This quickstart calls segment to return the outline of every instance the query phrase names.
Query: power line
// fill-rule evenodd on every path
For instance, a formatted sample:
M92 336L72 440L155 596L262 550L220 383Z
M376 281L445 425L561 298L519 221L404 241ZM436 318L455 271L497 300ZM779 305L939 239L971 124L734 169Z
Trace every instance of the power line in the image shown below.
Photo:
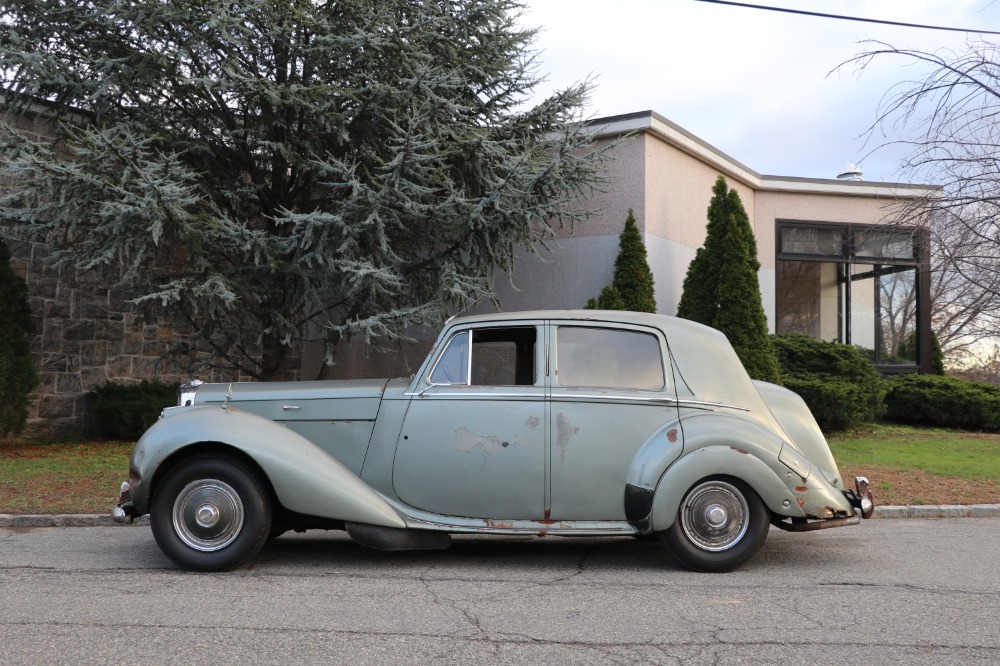
M807 11L737 2L726 0L694 0L700 2L780 12L826 18L896 26L947 31L999 35L998 31L959 28L891 21Z

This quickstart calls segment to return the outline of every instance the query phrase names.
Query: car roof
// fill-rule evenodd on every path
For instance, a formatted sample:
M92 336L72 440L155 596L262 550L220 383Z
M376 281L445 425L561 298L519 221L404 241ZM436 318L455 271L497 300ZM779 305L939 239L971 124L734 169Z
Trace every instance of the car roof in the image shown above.
M667 331L682 331L705 334L707 327L694 322L666 315L642 312L580 309L568 309L564 310L547 310L503 312L469 315L449 319L448 325L461 325L473 323L504 322L511 322L531 320L563 320L620 323L651 326Z

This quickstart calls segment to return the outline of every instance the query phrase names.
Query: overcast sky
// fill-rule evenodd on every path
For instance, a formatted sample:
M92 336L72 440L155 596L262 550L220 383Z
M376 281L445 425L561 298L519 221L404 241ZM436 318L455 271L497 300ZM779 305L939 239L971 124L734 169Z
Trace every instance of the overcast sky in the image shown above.
M879 61L859 78L852 70L831 73L839 64L866 49L861 40L876 39L901 47L932 51L944 48L961 49L966 34L819 18L685 0L528 0L524 25L542 28L535 45L541 52L539 65L549 79L539 90L539 95L592 75L598 84L587 112L598 117L648 110L656 111L756 171L764 174L809 177L834 177L848 161L861 163L866 181L906 181L898 171L899 150L889 149L865 155L884 140L880 133L866 143L862 136L873 121L880 98L894 83L914 78L919 71L899 58ZM1000 31L1000 0L745 0L755 4L903 22ZM900 139L902 134L889 134L888 139Z

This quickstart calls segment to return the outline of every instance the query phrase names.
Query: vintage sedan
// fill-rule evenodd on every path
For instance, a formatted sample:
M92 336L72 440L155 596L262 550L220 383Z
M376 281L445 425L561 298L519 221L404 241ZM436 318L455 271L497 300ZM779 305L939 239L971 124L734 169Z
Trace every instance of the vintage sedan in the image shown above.
M753 558L773 526L794 532L856 524L873 513L868 483L862 476L846 489L826 441L801 397L779 386L751 380L723 333L673 317L626 312L542 311L464 317L450 320L416 375L409 379L278 383L192 384L182 387L179 406L168 408L136 445L115 517L121 522L149 513L153 535L163 552L181 566L198 570L227 570L248 562L269 539L287 530L343 529L357 542L378 549L446 549L453 534L657 537L682 565L701 571L730 571Z

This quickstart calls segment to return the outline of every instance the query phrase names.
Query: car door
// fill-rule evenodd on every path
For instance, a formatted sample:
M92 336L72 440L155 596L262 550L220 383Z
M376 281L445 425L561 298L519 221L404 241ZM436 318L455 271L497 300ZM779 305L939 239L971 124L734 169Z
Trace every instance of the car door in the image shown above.
M550 330L550 363L553 368L550 391L550 488L551 520L625 520L624 495L628 473L638 450L651 435L678 416L670 375L665 341L660 331L644 327L593 322L552 322Z
M546 389L544 377L544 329L542 321L528 321L506 326L475 325L452 332L419 384L406 412L398 440L392 475L394 492L403 502L422 510L440 514L474 518L511 519L543 519L546 475Z

